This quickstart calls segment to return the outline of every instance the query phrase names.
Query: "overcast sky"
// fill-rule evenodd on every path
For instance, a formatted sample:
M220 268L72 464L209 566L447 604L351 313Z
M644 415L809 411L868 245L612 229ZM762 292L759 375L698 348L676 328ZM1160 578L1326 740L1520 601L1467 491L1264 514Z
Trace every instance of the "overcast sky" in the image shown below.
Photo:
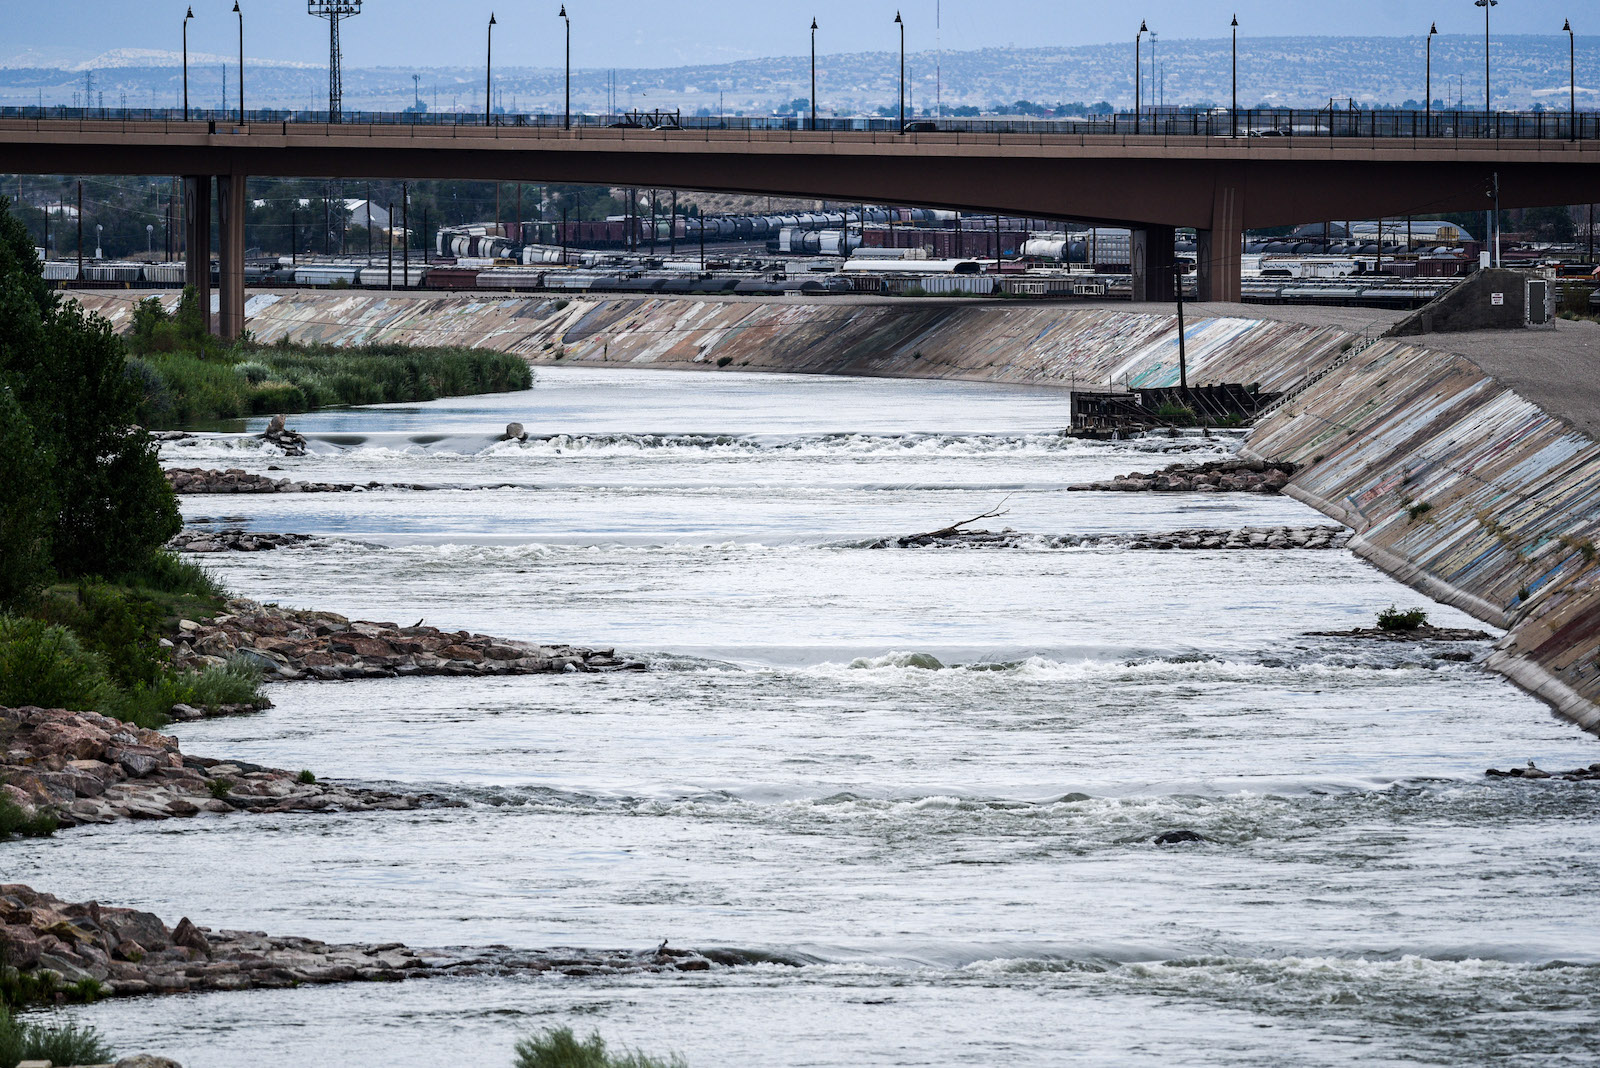
M1009 46L1093 44L1131 39L1142 18L1164 37L1223 37L1236 10L1243 36L1328 35L1420 35L1436 20L1441 34L1483 33L1483 12L1469 0L1138 0L1126 4L1093 0L811 0L802 3L738 0L565 0L573 22L573 64L578 67L674 66L806 53L810 18L819 20L818 48L822 53L888 50L898 45L892 20L897 9L905 11L908 50L956 49ZM496 13L496 52L507 65L559 66L562 60L558 0L368 0L343 33L347 66L454 66L480 63L489 12ZM33 0L0 0L7 17L0 63L78 63L115 49L178 49L186 0L65 0L41 5ZM326 64L326 24L307 15L304 0L241 0L246 20L246 52L252 57ZM1495 33L1555 35L1570 14L1580 34L1600 32L1600 5L1593 0L1505 0L1493 12ZM237 29L231 0L194 0L188 41L192 53L236 54Z

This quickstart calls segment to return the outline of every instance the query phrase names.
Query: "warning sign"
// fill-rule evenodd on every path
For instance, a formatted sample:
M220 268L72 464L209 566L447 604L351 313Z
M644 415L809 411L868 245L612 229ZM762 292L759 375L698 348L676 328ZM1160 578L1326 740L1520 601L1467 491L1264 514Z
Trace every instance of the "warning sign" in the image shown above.
M1491 302L1492 306L1504 306L1504 292L1496 292L1491 294Z

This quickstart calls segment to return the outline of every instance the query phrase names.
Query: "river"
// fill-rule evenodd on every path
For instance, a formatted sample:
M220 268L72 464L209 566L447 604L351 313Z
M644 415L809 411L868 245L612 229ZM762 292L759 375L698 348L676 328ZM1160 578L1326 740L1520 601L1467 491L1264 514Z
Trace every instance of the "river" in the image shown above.
M183 499L190 523L329 535L309 547L205 558L237 594L372 619L616 647L651 669L620 674L282 684L265 714L175 727L187 751L449 794L467 807L415 812L234 817L82 829L7 846L8 877L74 900L92 897L223 927L425 946L727 947L757 964L676 977L477 978L118 1001L73 1010L124 1049L162 1051L192 1068L250 1065L509 1065L517 1036L558 1023L706 1068L717 1065L1548 1063L1600 1055L1593 1013L1600 943L1589 900L1600 877L1592 833L1600 784L1486 780L1489 765L1571 767L1597 760L1594 742L1479 665L1437 658L1440 648L1304 636L1369 623L1380 608L1422 606L1439 625L1476 625L1387 578L1346 551L1168 552L1053 547L1055 535L1326 522L1287 497L1065 493L1066 484L1226 452L1229 440L1086 443L1060 438L1067 396L1054 390L936 382L561 368L541 371L533 392L297 417L313 453L291 460L243 435L167 445L166 461L433 489ZM935 528L998 507L1008 513L981 525L1039 535L1013 549L872 549L874 539ZM1161 848L1153 836L1186 828L1210 840ZM513 419L536 435L524 443L495 440Z

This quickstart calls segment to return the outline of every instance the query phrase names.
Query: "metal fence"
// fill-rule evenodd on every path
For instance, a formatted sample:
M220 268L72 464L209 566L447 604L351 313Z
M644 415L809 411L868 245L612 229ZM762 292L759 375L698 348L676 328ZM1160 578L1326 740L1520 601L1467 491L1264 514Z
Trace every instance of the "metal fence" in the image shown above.
M1538 111L1527 112L1409 111L1326 108L1315 110L1290 109L1182 111L1057 119L918 119L908 124L903 137L936 139L964 135L1150 136L1165 137L1312 139L1513 140L1600 141L1600 112ZM190 109L186 118L183 109L0 107L0 120L147 123L205 123L210 128L251 125L465 127L595 130L702 131L720 130L777 133L900 133L898 120L879 118L818 118L814 124L805 116L708 116L574 113L569 118L562 114L344 111L340 122L330 122L326 111L265 109L245 111Z

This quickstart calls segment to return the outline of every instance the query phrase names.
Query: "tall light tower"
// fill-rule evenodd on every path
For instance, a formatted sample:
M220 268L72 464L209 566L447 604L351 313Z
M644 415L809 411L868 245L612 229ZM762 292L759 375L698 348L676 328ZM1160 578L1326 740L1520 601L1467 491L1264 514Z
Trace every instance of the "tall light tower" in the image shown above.
M362 0L308 0L308 13L327 20L330 26L329 96L328 119L330 123L342 122L342 54L340 40L340 20L360 14Z

